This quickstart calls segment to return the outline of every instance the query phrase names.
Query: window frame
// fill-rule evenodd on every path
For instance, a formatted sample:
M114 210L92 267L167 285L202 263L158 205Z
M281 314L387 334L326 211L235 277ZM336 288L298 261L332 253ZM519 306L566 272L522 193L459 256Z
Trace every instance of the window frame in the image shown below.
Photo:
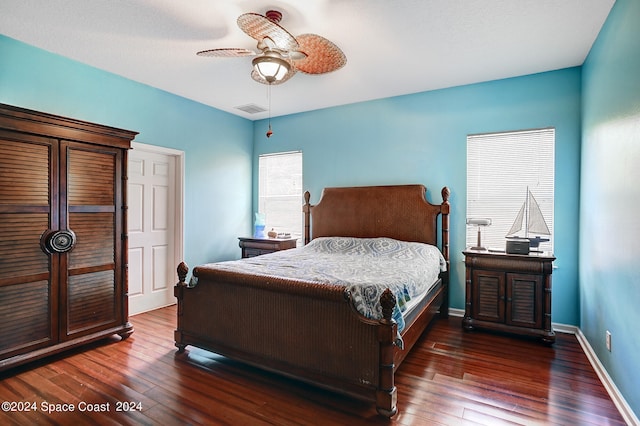
M304 197L303 174L303 152L300 150L260 154L258 157L258 205L257 211L265 215L265 233L269 231L273 228L276 232L287 232L291 234L291 237L297 239L300 246L303 236L303 229L304 225L303 220L302 206ZM270 178L263 174L269 166L265 161L282 159L286 157L296 158L300 161L295 167L292 185L299 192L293 193L268 193L272 185L278 186L277 177L275 181L271 180L269 186L265 189L265 180ZM274 220L274 212L273 205L279 206L289 212L290 218L276 217ZM272 200L272 206L267 206L266 203L270 197ZM284 199L279 202L274 200L277 198ZM293 212L293 204L297 210ZM285 205L290 203L290 207ZM297 217L296 212L300 214ZM282 187L282 180L280 184Z
M554 229L555 157L556 131L554 127L541 128L467 135L467 205L466 218L488 218L492 220L492 225L482 227L482 245L492 250L504 251L506 243L506 235L527 195L527 188L529 188L539 204L550 232L549 236L539 235L550 240L542 243L538 247L531 250L552 252L554 245ZM466 234L466 247L474 247L477 242L477 226L467 225ZM505 152L507 146L509 151Z

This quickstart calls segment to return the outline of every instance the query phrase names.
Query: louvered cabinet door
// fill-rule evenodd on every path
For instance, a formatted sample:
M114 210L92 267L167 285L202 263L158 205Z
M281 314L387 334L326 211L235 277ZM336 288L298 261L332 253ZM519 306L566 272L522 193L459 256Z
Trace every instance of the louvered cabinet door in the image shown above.
M541 275L509 273L506 274L507 296L507 312L506 323L521 327L542 328L543 280Z
M47 230L56 229L58 218L58 199L51 190L57 185L57 176L53 172L57 158L57 141L46 138L0 130L0 365L3 359L12 357L47 346L57 340L57 304L58 290L56 276L59 271L57 262L51 260L41 246L41 238Z
M61 318L61 330L66 339L116 326L123 322L122 241L122 153L119 149L62 141L61 160L62 182L61 204L66 210L66 217L61 218L61 223L74 233L76 240L74 248L67 253L66 264L62 269L67 273L61 289L61 302L64 306Z
M505 317L505 278L504 273L500 272L480 270L473 270L473 293L474 297L473 308L473 318L480 320L499 322L503 322Z

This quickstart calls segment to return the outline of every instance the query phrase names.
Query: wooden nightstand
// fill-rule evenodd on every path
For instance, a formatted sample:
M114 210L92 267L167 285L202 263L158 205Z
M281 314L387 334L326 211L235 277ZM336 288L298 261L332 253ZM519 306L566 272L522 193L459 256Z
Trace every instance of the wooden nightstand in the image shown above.
M550 344L555 343L555 333L552 328L551 319L552 264L556 257L549 253L534 253L527 255L518 255L466 249L464 252L466 269L465 313L462 323L463 328L468 331L478 328L492 329L507 332L540 337L543 342Z
M292 238L287 239L269 238L249 238L239 237L239 245L242 250L242 258L247 258L282 250L284 250L296 247L296 239Z

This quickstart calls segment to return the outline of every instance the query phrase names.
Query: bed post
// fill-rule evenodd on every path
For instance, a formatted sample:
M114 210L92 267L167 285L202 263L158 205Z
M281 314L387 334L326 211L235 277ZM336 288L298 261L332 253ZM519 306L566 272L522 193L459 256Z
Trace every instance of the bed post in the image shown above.
M174 288L174 295L177 299L177 328L174 332L175 345L178 349L179 353L183 352L186 346L183 342L182 335L182 325L183 303L183 293L187 286L186 279L189 269L185 262L181 262L177 268L177 272L179 281Z
M443 282L445 291L444 292L443 302L440 308L440 316L443 318L448 318L449 312L449 286L450 268L449 245L449 221L450 205L449 201L450 191L446 186L442 188L441 193L443 201L441 205L442 223L441 222L442 230L442 253L446 263L446 272L441 275Z
M305 202L303 206L304 220L304 245L306 245L310 242L311 238L310 233L310 213L311 209L310 200L310 192L306 191L304 194L304 198Z
M396 298L390 289L386 289L380 297L380 301L382 309L383 317L378 328L379 350L379 379L376 394L376 409L379 414L389 418L393 416L397 413L397 389L394 383L394 347L397 334L397 324L392 318L393 311L396 304Z

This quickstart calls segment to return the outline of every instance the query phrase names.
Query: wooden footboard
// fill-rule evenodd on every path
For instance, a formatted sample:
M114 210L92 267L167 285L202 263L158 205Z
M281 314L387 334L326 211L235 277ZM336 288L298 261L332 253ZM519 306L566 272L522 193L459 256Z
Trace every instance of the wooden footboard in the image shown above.
M396 411L396 391L393 380L396 331L397 326L390 316L396 299L391 292L386 292L383 301L387 318L380 321L368 320L354 310L343 287L280 279L275 277L257 281L242 275L197 267L193 272L198 284L190 287L186 282L187 267L182 263L178 269L180 281L175 288L178 305L178 325L175 334L175 344L181 352L188 345L199 347L237 360L361 399L375 402L381 415L392 416Z
M397 326L391 317L396 301L392 291L386 291L381 298L384 317L381 321L369 320L356 311L343 287L288 280L272 277L257 281L249 276L198 267L193 271L198 285L190 286L186 283L187 267L183 262L178 269L180 281L174 289L178 304L178 315L175 343L181 353L189 345L204 349L271 371L360 399L373 402L380 414L391 418L396 412L397 391L394 382L395 371L442 303L444 290L441 280L404 331L403 338L408 347L403 350L396 348Z

